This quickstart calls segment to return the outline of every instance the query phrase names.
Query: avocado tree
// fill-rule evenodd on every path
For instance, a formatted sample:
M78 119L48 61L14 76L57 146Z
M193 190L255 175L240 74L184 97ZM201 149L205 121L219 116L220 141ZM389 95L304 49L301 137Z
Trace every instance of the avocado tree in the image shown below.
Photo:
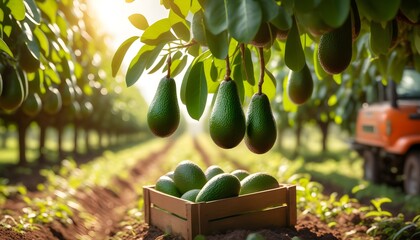
M3 125L16 125L19 138L19 164L26 164L26 132L31 123L35 123L39 128L39 156L40 160L45 160L45 151L46 131L49 127L57 131L58 153L61 160L64 156L63 143L64 130L70 126L73 130L74 154L78 153L79 132L84 129L86 137L89 131L97 131L99 136L117 134L135 134L142 130L142 121L138 113L145 104L141 98L139 92L134 89L125 89L122 82L111 78L110 61L112 54L104 40L107 36L97 32L93 21L89 15L86 0L68 1L45 0L41 1L29 0L1 0L0 13L0 115ZM85 146L89 149L90 144L88 136ZM128 102L122 105L121 101Z
M349 112L355 109L365 87L371 83L368 79L382 78L385 83L390 79L400 80L404 69L409 66L420 70L420 31L419 26L420 2L408 0L389 0L385 1L365 0L345 0L341 1L327 0L267 0L194 0L190 1L162 0L160 4L168 10L168 16L149 25L147 20L142 14L134 14L128 17L132 24L139 29L139 34L124 41L114 55L112 64L113 76L117 73L125 54L133 42L140 41L144 44L131 61L126 74L126 84L131 87L145 72L153 73L161 69L170 77L175 77L186 67L186 72L182 79L182 84L179 96L192 118L197 120L201 118L208 99L208 94L216 94L216 102L211 113L224 120L214 129L210 119L210 134L218 145L225 148L235 147L241 137L251 137L267 146L273 144L265 138L260 139L259 130L265 131L265 126L271 121L272 113L257 121L251 117L255 108L248 109L244 131L235 128L244 124L240 113L234 113L236 103L217 104L218 98L225 98L224 102L231 101L238 96L241 104L248 103L253 95L265 95L272 100L276 95L276 84L284 82L283 103L287 111L297 111L312 95L315 101L314 107L320 107L321 102L328 98L326 111L318 120L320 127L326 132L324 124L333 121L343 124L346 128L351 129L352 116ZM280 82L273 77L280 66L276 62L280 57L283 61L289 72ZM317 92L313 94L314 81L326 82L332 79L338 84L334 91L328 89L328 84L321 84ZM225 93L220 97L222 86L232 80L235 84L236 94ZM328 114L328 107L337 106L334 114ZM186 57L193 57L188 67ZM227 144L218 144L220 138ZM229 118L234 119L235 124L231 123ZM353 91L357 91L355 97Z

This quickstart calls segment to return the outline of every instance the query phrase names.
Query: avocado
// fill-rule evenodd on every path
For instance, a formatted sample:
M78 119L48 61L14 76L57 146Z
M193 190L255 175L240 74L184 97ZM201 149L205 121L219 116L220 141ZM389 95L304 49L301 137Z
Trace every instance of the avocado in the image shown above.
M153 133L157 136L162 137L166 137L172 135L178 127L180 120L180 113L176 91L176 84L173 78L164 77L160 81L157 90L148 110L147 119L149 127Z
M245 116L241 104L237 89L236 83L231 79L229 78L222 81L219 87L218 93L217 93L214 107L213 107L209 121L209 129L212 140L220 147L228 149L237 146L242 140L245 134L246 127L245 122Z

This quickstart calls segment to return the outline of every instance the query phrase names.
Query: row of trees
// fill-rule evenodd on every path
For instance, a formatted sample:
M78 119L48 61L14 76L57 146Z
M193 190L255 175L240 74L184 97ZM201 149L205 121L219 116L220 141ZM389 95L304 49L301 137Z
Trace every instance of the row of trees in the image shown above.
M74 153L78 152L79 131L97 131L100 137L105 134L110 136L131 135L143 130L144 114L145 103L137 89L126 89L120 77L112 78L109 68L112 55L107 43L107 36L97 31L97 22L89 16L86 0L67 1L45 0L40 1L30 0L1 0L0 13L0 98L0 124L5 126L16 125L18 130L19 146L19 164L26 164L27 160L25 155L27 128L32 122L36 123L40 130L39 139L39 158L44 161L46 129L50 127L56 129L58 133L59 156L63 156L62 144L63 132L66 126L74 125ZM90 146L89 139L86 139L86 147Z

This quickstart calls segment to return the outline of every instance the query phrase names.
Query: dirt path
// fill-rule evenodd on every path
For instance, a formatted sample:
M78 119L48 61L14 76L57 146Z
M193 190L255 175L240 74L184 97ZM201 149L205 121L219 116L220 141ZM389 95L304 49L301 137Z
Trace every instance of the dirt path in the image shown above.
M149 156L138 160L138 163L130 171L130 175L127 179L115 178L112 181L111 188L97 187L81 190L75 194L75 201L82 207L83 211L79 212L75 211L72 217L73 224L64 224L58 221L54 221L50 223L42 225L38 225L36 230L26 232L25 234L19 234L14 231L0 227L0 239L9 240L43 239L44 240L73 240L80 239L82 235L87 239L106 239L114 228L123 218L126 212L138 199L135 189L136 183L139 182L148 170L158 167L164 156L171 148L176 141L169 141L162 148L154 152L151 152ZM21 200L13 199L6 204L3 212L12 212L19 213L26 204ZM94 219L90 219L93 215Z

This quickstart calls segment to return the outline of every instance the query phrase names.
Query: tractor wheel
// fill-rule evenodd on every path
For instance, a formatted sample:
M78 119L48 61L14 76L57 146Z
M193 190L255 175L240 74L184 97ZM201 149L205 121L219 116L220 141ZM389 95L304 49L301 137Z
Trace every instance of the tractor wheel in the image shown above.
M381 173L380 168L380 162L379 164L380 159L378 157L373 151L369 150L364 150L363 154L364 162L363 169L364 167L364 179L368 181L370 181L374 183L379 183L381 182L381 178L380 173Z
M418 149L417 151L413 151L408 154L405 162L404 169L404 189L407 194L412 195L419 195L420 193L420 152Z

